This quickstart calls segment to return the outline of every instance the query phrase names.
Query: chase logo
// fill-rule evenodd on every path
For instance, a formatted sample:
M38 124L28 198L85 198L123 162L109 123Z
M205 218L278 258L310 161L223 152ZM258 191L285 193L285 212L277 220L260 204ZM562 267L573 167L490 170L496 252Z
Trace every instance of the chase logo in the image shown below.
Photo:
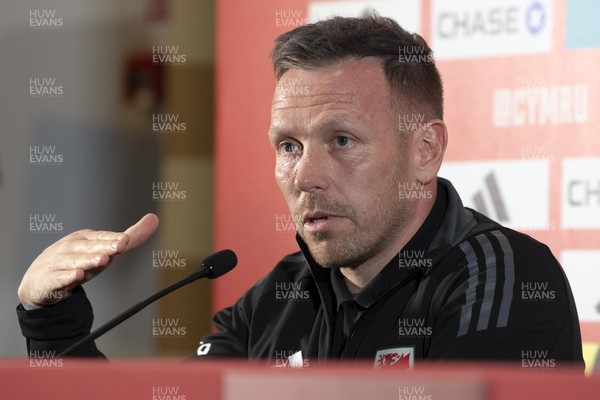
M531 34L537 34L541 32L544 28L546 24L547 20L546 13L544 6L539 2L535 2L530 5L527 9L525 13L525 19L527 28Z
M598 22L598 17L600 14L600 2L596 0L567 0L566 37L566 42L567 48L573 49L582 48L589 48L600 47L600 25Z
M521 0L490 0L483 2L479 0L434 0L431 14L432 46L437 60L515 55L550 52L552 47L552 0L525 1Z

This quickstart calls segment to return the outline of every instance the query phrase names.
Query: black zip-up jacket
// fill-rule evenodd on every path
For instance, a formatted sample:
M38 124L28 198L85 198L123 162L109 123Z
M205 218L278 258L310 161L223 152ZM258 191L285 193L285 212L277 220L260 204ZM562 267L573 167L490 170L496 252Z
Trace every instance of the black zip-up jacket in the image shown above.
M316 264L302 240L298 240L301 251L283 258L270 273L253 286L232 306L217 313L213 319L218 332L203 337L197 352L199 357L238 357L267 360L271 364L281 366L304 366L330 358L373 360L374 365L406 367L422 359L437 360L496 360L511 361L525 368L552 368L562 365L575 365L583 368L581 338L577 314L571 290L561 267L547 247L528 236L504 227L475 211L465 208L451 183L439 177L438 189L446 199L442 220L435 224L436 232L426 240L427 249L403 249L369 285L375 285L369 299L350 298L342 312L332 284L332 273ZM78 287L68 299L47 308L29 311L18 308L19 321L30 351L61 351L89 331L93 317L91 307L82 289ZM100 352L92 344L77 354L86 356L100 356ZM340 320L344 316L353 315L349 324Z

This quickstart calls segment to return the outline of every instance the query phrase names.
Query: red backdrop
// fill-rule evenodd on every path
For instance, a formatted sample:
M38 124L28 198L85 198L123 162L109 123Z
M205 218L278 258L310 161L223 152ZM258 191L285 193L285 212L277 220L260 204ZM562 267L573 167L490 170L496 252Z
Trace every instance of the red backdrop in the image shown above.
M501 198L510 213L503 223L521 230L548 244L565 269L574 288L585 340L600 341L600 297L592 282L600 282L600 136L594 131L600 124L598 109L600 82L596 66L600 64L600 43L579 46L581 23L573 16L591 2L562 0L490 2L465 1L407 0L405 5L418 11L412 24L433 47L445 85L445 120L449 129L449 147L446 155L447 167L441 173L453 181L469 206L477 208L471 199L480 192L489 197L481 173L492 174L499 181ZM270 1L239 0L217 2L217 115L215 248L233 248L238 254L239 266L233 273L215 282L214 310L231 304L274 265L284 255L297 250L286 206L274 180L274 155L267 138L274 81L269 55L274 37L306 21L311 17L308 0L284 0ZM338 3L340 10L348 12L350 5L373 4L377 1ZM565 168L570 159L581 160L583 165L571 172ZM404 2L396 2L397 12L402 16ZM529 198L533 198L531 209L521 209ZM506 15L506 26L496 23L501 15ZM585 186L587 203L582 206L581 197ZM520 168L507 168L505 164L516 163ZM564 211L568 209L581 215L575 217ZM390 1L381 1L382 9L390 5ZM527 192L528 187L536 188L539 193ZM446 9L455 3L456 12ZM596 199L594 192L596 182L599 193ZM568 257L570 251L582 257ZM475 175L462 173L463 168ZM582 174L579 180L571 175Z

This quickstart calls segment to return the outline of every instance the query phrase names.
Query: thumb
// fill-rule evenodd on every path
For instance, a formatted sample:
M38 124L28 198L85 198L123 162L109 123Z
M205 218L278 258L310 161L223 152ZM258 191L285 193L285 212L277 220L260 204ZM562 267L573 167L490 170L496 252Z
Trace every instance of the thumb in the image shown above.
M157 216L153 213L149 213L142 217L138 222L127 229L124 233L128 235L129 239L126 247L124 251L128 251L132 249L137 247L146 241L156 230L159 224L159 220Z

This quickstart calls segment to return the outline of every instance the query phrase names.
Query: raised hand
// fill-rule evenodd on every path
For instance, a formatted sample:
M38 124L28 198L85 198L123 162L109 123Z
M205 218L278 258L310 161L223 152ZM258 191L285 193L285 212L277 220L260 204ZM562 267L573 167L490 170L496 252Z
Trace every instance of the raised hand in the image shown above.
M106 269L113 259L118 255L134 248L145 242L155 231L159 222L158 217L153 214L147 214L136 223L123 232L97 231L87 229L74 232L57 241L44 250L33 262L25 273L18 290L19 299L25 308L30 309L37 308L53 304L69 296L71 289L92 279Z

